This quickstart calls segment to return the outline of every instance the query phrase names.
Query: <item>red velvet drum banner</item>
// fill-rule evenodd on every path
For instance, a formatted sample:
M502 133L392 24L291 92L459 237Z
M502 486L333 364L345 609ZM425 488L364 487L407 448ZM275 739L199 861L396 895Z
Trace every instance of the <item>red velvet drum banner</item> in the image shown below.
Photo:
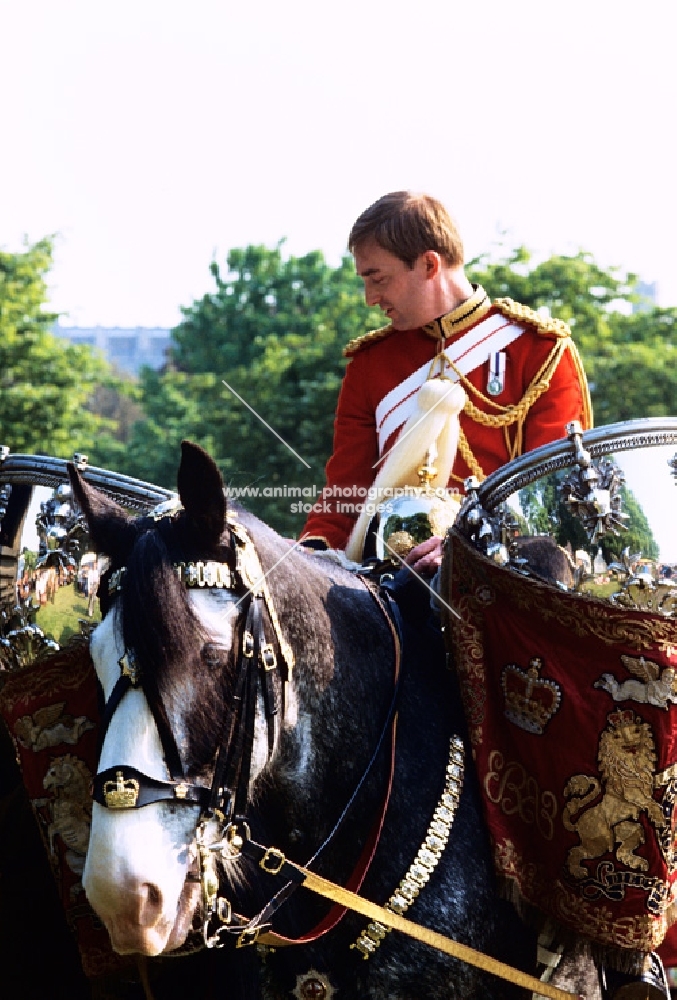
M90 978L109 975L134 966L133 959L123 958L112 951L107 933L86 900L81 880L89 838L92 811L91 782L96 769L99 712L98 708L96 678L85 638L77 635L70 645L33 665L9 674L0 693L0 715L4 718L14 742L24 781L48 854L68 923L76 937L85 974Z
M568 592L499 566L480 553L454 529L449 535L444 598L460 616L447 618L498 875L509 897L522 900L563 925L607 948L645 952L660 945L674 916L676 885L674 834L677 781L677 620L659 614L615 606L589 596Z

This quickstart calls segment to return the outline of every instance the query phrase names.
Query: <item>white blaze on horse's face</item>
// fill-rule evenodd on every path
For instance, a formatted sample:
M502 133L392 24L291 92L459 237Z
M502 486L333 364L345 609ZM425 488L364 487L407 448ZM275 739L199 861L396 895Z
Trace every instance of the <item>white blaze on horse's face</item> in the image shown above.
M106 926L116 952L155 955L181 946L190 929L200 890L198 882L185 882L188 872L195 869L194 835L199 813L198 807L179 803L152 803L138 809L112 810L93 803L92 829L82 881L89 901ZM142 690L130 689L122 698L106 735L98 771L126 763L149 776L166 781L169 777L153 716ZM120 674L119 660L125 652L117 608L111 610L91 638L91 655L107 701ZM190 595L195 607L217 642L228 647L232 641L232 631L224 602L233 601L232 595L213 590Z

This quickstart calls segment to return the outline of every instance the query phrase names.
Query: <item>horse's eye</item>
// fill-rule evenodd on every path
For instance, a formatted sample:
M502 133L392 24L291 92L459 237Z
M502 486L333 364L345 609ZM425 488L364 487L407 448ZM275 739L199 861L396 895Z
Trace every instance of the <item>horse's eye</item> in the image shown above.
M220 644L208 642L203 647L201 653L201 658L206 667L213 669L217 667L222 663L225 651Z

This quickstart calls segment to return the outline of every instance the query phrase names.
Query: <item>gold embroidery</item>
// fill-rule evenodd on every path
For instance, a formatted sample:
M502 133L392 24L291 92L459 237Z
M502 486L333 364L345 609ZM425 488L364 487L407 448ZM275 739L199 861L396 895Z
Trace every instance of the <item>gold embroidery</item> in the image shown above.
M539 334L553 336L560 338L569 338L571 334L569 326L562 320L550 317L545 317L530 307L509 298L504 297L496 299L494 305L505 317L521 323L527 323L536 328Z
M542 735L548 723L558 710L561 702L561 688L555 681L539 678L539 671L543 665L540 657L533 657L526 672L515 664L506 665L501 674L501 680L505 701L505 715L509 721L528 732Z
M22 670L5 676L4 684L0 693L0 712L5 716L12 715L21 704L27 704L33 701L39 702L57 698L63 700L65 694L77 691L88 682L88 676L94 677L89 651L89 643L85 636L76 634L69 641L68 645L51 656L40 665L40 669Z
M467 542L454 532L453 536L454 574L457 579L464 579L467 588L486 584L484 567L491 573L490 585L495 594L496 601L507 611L511 606L526 611L532 616L539 618L544 629L552 619L576 636L584 638L594 637L609 645L627 646L641 654L652 647L667 653L677 640L677 623L673 620L631 611L627 613L589 595L561 594L551 586L534 579L520 579L515 573L496 567ZM476 616L473 597L469 593L464 603L467 617L474 620Z
M425 325L422 329L425 334L436 340L447 340L455 336L478 323L487 315L491 308L491 301L482 287L477 284L471 296L457 307L433 322Z
M580 844L569 849L566 865L569 871L577 880L590 875L581 861L594 859L613 851L616 843L615 857L619 863L635 871L648 871L649 861L633 852L645 843L645 835L639 816L644 812L655 828L660 831L667 822L660 805L653 797L656 750L651 726L630 710L613 712L608 717L608 724L599 738L598 761L602 782L593 776L578 774L571 777L564 790L564 797L568 799L561 818L565 829L578 835ZM596 804L592 804L603 789L602 799Z
M528 775L524 767L517 762L511 761L506 764L502 752L495 750L490 753L488 763L489 770L484 781L484 787L487 797L496 804L500 804L501 809L506 816L517 813L524 822L530 825L534 824L545 839L552 840L554 835L554 820L557 814L557 800L555 795L547 790L541 792L536 779Z
M49 818L47 828L47 838L50 852L53 858L59 858L54 838L59 837L67 847L64 859L69 868L78 878L76 885L71 889L73 893L82 889L80 879L89 841L92 806L90 791L92 773L83 760L72 754L65 754L52 760L43 780L43 787L51 797L48 803Z
M632 701L642 704L649 704L667 710L669 702L677 702L677 669L670 667L661 668L660 664L643 656L635 657L620 655L621 662L634 677L620 681L610 673L605 673L594 683L594 687L607 691L615 702Z
M497 842L495 852L496 866L501 877L511 884L524 899L535 902L550 913L565 926L575 927L577 932L609 946L640 951L651 951L662 942L667 928L666 912L673 898L663 898L663 905L657 912L619 917L598 898L587 898L561 881L547 878L542 866L527 862L510 839ZM637 873L623 873L632 878L638 878Z
M423 332L434 340L444 340L453 337L476 324L486 316L491 307L491 301L481 286L474 286L473 294L465 301L445 315L422 327ZM351 340L344 349L344 356L350 357L374 343L386 338L395 332L391 324L368 332Z
M84 715L75 717L64 711L65 701L40 707L32 715L28 714L17 719L13 726L13 731L22 747L36 752L62 744L76 745L85 732L94 728L96 724Z

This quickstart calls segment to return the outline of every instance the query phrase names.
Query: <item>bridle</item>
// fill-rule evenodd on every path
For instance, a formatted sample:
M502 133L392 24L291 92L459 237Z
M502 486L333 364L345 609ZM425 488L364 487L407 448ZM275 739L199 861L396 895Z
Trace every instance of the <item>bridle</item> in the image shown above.
M191 783L185 777L178 747L162 705L149 695L133 650L127 648L119 661L120 674L103 709L99 742L99 758L114 714L128 690L141 689L153 715L170 780L154 778L129 765L114 765L96 774L93 783L93 799L110 810L137 809L156 802L167 801L198 805L200 812L196 827L199 875L187 879L201 882L203 913L203 936L207 947L223 947L222 930L238 934L238 944L254 943L263 924L288 897L295 885L277 894L254 920L247 922L232 913L229 901L220 896L216 857L237 858L246 844L251 843L245 814L250 780L258 695L260 690L267 727L267 761L273 757L277 732L285 713L286 690L294 665L294 654L284 638L255 546L234 512L228 511L226 524L235 554L235 566L217 562L175 563L174 568L180 581L187 587L212 587L230 591L242 608L243 625L237 657L232 704L216 756L211 785ZM390 611L372 588L368 588L391 625L396 651L395 684L391 703L376 749L339 820L314 857L330 842L353 803L379 753L387 732L392 728L390 775L386 794L366 847L350 880L358 889L373 858L388 804L394 766L394 715L398 689L400 639ZM122 591L127 568L121 567L112 573L107 587L112 597ZM274 643L267 640L264 624L264 609L274 633ZM208 829L216 821L218 832L216 840L208 838ZM176 514L176 506L157 514L156 519ZM325 934L339 919L338 915L319 931ZM248 930L255 922L256 932Z
M169 781L152 777L127 764L114 765L96 774L93 783L93 799L100 805L110 810L137 809L156 802L169 801L199 806L198 831L203 831L210 821L216 820L227 840L236 840L232 820L244 814L250 777L258 694L261 690L267 729L267 759L272 758L276 740L276 721L284 717L287 684L290 680L294 664L293 652L283 636L274 604L253 542L233 511L228 511L226 524L235 556L233 568L227 563L211 561L173 564L178 577L187 588L217 588L231 592L242 609L243 625L237 659L232 706L217 753L211 785L192 783L186 779L177 744L162 705L149 695L133 650L127 648L119 661L120 673L102 712L99 742L99 761L106 736L116 710L129 690L141 688L153 715L169 775ZM205 854L200 850L203 899L208 909L215 908L214 891L215 872L211 852ZM127 569L122 566L110 575L108 593L113 597L122 591ZM268 642L264 624L264 607L274 634L274 642ZM173 516L180 508L176 505L160 512L155 518Z

